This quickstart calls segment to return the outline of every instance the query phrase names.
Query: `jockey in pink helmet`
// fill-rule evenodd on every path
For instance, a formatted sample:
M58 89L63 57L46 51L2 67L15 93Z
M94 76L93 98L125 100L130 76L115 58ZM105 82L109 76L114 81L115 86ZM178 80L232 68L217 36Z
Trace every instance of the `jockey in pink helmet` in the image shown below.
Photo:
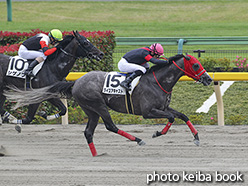
M164 50L161 44L157 43L155 43L150 46L150 50L154 52L155 54L160 55L158 56L164 55Z
M149 47L144 47L132 50L126 53L118 63L118 67L121 72L127 72L132 74L124 80L124 81L120 83L120 86L124 87L125 89L130 90L130 84L134 78L135 79L138 76L143 75L149 67L148 61L149 62L156 64L164 64L168 63L168 61L159 59L162 54L163 56L164 50L162 46L162 45L158 43L154 43Z

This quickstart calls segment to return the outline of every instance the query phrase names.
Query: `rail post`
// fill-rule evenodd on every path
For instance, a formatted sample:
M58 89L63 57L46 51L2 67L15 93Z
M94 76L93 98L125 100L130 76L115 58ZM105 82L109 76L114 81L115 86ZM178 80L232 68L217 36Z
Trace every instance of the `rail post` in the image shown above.
M178 42L178 54L182 54L183 52L183 44L186 43L186 40L182 39L179 39Z
M224 126L224 108L223 101L220 88L220 84L219 81L214 81L214 89L216 97L217 105L217 109L218 121L218 125L220 126Z
M66 109L67 110L65 115L63 116L62 117L62 125L68 125L69 124L68 119L68 110L67 99L61 99L62 103L65 105Z
M7 19L8 21L12 21L12 4L11 0L6 0L7 2Z

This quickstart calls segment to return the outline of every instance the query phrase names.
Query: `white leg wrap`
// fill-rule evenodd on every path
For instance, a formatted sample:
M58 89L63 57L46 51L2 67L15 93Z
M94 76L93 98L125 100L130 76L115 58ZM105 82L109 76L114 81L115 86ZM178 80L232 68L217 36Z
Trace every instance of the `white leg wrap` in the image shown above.
M47 116L47 120L52 120L60 117L60 115L58 114L53 115Z
M8 112L6 111L4 114L2 119L4 120L5 119L9 119L9 123L15 124L19 124L22 123L22 120L17 120L17 118L16 118Z

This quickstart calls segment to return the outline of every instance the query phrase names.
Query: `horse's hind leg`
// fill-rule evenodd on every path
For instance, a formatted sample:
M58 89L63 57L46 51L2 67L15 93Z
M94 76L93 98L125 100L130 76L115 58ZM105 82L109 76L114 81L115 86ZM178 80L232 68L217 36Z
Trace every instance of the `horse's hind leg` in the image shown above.
M28 110L26 118L25 117L22 121L23 124L29 124L33 119L36 112L38 108L40 103L36 103L38 104L32 104L28 106Z
M145 145L145 142L138 138L122 130L118 129L116 125L114 124L108 111L106 107L105 106L101 109L100 109L99 113L103 120L106 127L106 129L110 131L118 134L122 136L127 138L132 141L136 141L139 145Z
M200 143L199 139L198 132L193 125L189 119L186 115L175 110L169 107L168 109L175 117L180 119L184 121L187 124L191 131L194 137L194 142L198 147Z
M95 112L84 109L84 111L88 116L88 122L84 132L85 137L87 141L89 147L92 154L92 156L97 156L97 152L94 145L93 140L93 135L96 127L98 123L99 117L100 116L96 113Z
M9 111L4 110L3 106L5 102L6 98L4 97L6 96L0 95L0 110L1 120L2 122L6 122L12 124L21 124L22 122L21 120L17 120L17 118L16 118L8 112Z
M38 114L48 120L52 120L60 117L66 114L67 110L65 106L62 101L58 98L54 98L47 100L52 104L59 109L60 112L56 114L48 116L47 117L46 113Z
M0 126L2 123L2 116L4 115L5 111L3 107L5 100L5 98L2 94L0 97Z

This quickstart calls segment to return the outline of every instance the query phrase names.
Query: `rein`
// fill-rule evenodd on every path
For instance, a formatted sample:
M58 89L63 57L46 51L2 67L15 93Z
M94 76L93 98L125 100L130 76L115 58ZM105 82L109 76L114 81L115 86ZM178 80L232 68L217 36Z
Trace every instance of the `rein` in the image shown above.
M61 51L66 55L72 57L76 59L78 59L80 58L76 56L65 51L64 49L60 48Z
M75 59L79 59L81 57L78 57L65 51L64 49L60 48L60 49L65 55L75 58ZM85 49L80 43L76 37L75 36L76 40L75 40L77 44L82 50L86 52L86 53L88 57L89 52L86 50Z
M205 73L205 69L204 68L201 72L194 76L187 72L176 64L174 60L173 63L179 70L180 70L185 73L185 75L189 76L190 77L195 80L199 81L200 79L199 75L200 76L204 71ZM167 94L171 94L172 92L172 91L170 92L166 91L161 85L156 77L155 73L153 70L153 75L157 83L161 89L162 90Z
M161 89L162 90L167 94L171 94L173 92L171 91L169 92L164 89L158 81L154 72L153 70L153 75L157 83Z

